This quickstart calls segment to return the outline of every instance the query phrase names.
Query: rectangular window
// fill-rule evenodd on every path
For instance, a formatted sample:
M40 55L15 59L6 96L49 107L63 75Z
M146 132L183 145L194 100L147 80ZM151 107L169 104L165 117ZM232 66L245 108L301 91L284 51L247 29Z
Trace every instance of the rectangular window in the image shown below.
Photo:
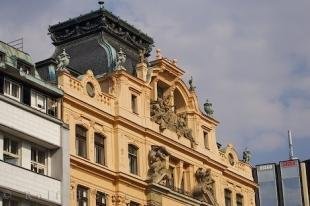
M138 114L137 103L137 96L132 94L131 97L131 104L132 112Z
M226 189L224 190L225 200L225 206L232 206L232 196L231 198L232 192L230 190Z
M55 117L57 117L57 101L55 99L47 98L47 113L52 116Z
M46 97L43 95L37 92L32 90L31 93L31 105L32 107L41 111L45 113L46 113Z
M84 127L77 125L76 128L76 154L81 157L86 158L87 158L87 145L86 141L87 135L87 129L84 128Z
M46 175L47 173L47 153L46 151L42 149L38 149L38 148L32 146L31 149L31 170L39 174Z
M129 206L140 206L140 204L136 202L132 201L131 200Z
M105 194L101 192L97 192L96 195L96 206L106 206L106 196Z
M137 175L138 173L138 161L137 156L138 148L136 146L132 145L128 145L128 153L129 165L130 173L135 174Z
M3 206L19 206L19 202L17 200L11 199L3 199Z
M10 163L15 165L19 165L19 158L20 160L19 153L19 142L16 140L9 138L5 137L4 139L3 150L3 158L5 162Z
M209 149L209 143L208 132L204 131L203 133L204 141L204 145L206 149Z
M85 187L78 185L77 188L77 206L87 206L88 204L88 189Z
M10 80L6 79L4 81L4 95L5 95L9 97L18 101L20 101L20 97L21 87L20 85Z
M241 194L237 194L236 197L236 202L237 206L243 206L243 196Z
M95 133L95 159L96 163L98 163L104 165L105 165L105 148L104 144L105 140L104 136L101 135L97 133Z

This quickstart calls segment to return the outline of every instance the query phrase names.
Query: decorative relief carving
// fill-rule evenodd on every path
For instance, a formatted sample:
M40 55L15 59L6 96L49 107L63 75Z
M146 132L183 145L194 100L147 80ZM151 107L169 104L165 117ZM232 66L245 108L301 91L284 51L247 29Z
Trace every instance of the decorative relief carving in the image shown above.
M172 185L172 175L170 170L169 169L169 154L165 147L161 146L152 145L148 157L149 168L148 173L148 178L152 183L156 183L168 186L168 187Z
M189 127L188 129L187 120L187 115L186 113L176 114L171 103L172 99L171 95L164 97L164 99L158 98L158 100L156 101L152 101L151 104L151 109L150 114L151 112L151 120L159 124L159 128L162 133L165 129L169 129L175 131L179 137L183 136L191 141L191 146L193 147L197 144L195 140L192 135L192 131Z
M212 205L213 206L218 206L218 204L216 201L214 190L214 181L211 177L211 170L209 169L200 168L196 170L195 176L197 183L193 191L193 197L198 200L205 202Z

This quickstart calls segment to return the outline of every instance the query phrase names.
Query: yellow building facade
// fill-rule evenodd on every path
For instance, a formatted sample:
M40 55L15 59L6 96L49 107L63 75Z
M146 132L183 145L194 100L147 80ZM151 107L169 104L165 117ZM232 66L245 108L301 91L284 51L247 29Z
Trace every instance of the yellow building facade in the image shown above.
M58 78L59 87L64 91L64 97L62 105L62 120L70 126L70 172L71 178L70 205L75 206L79 202L85 202L85 205L95 206L102 193L108 205L181 205L225 205L225 199L231 201L231 205L243 205L248 206L255 205L254 184L250 165L239 160L238 156L232 145L218 150L216 139L216 129L218 122L213 118L202 113L199 108L197 97L194 90L191 91L181 79L184 73L175 63L164 58L160 58L150 63L149 69L145 63L137 64L137 77L128 74L124 68L107 75L96 78L90 69L83 76L75 77L66 71L60 72ZM166 105L170 106L175 114L186 114L186 128L192 132L193 140L166 126L152 116L152 111L157 111L156 106L162 107L160 101L164 101ZM157 171L155 175L150 170L151 166L161 170L170 170L167 172ZM101 144L102 154L95 146ZM147 75L148 71L152 71L152 75ZM155 157L152 161L152 151ZM165 91L161 94L158 90ZM192 195L196 192L196 198ZM204 177L209 180L204 181Z
M173 61L163 57L158 49L155 60L148 61L153 43L152 39L110 12L101 9L50 27L49 31L56 49L52 59L40 62L38 70L48 81L53 81L53 69L57 69L57 77L55 81L64 93L60 111L63 122L69 125L70 169L70 205L93 206L99 205L120 206L196 206L200 205L225 206L255 206L255 185L253 179L251 166L246 159L240 160L233 146L229 144L225 147L221 147L217 144L216 131L219 122L213 118L210 104L206 104L205 112L201 112L194 85L185 85L182 79L185 72Z

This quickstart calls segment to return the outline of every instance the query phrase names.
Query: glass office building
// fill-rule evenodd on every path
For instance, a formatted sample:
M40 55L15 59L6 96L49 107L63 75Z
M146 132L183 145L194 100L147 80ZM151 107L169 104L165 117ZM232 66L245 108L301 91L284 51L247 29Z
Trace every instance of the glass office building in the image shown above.
M300 172L299 161L297 160L286 160L288 161L284 161L280 162L281 183L282 187L283 201L283 205L286 206L303 206L302 199L302 194L300 178Z
M256 206L309 206L309 196L308 183L310 179L310 161L301 162L297 159L291 159L293 160L282 161L277 164L272 163L268 164L258 165L253 169L253 175L255 179L259 186L256 192Z
M257 178L259 185L259 197L260 205L265 206L277 206L278 204L278 199L277 182L276 169L276 165L274 164L264 164L266 165L261 165L257 166Z

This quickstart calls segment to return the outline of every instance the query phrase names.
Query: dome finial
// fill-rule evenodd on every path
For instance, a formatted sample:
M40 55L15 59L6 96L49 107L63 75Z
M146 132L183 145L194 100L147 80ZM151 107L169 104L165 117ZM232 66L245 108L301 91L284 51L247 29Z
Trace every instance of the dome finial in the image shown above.
M99 0L98 3L100 7L100 9L103 9L104 7L104 1L101 1Z

